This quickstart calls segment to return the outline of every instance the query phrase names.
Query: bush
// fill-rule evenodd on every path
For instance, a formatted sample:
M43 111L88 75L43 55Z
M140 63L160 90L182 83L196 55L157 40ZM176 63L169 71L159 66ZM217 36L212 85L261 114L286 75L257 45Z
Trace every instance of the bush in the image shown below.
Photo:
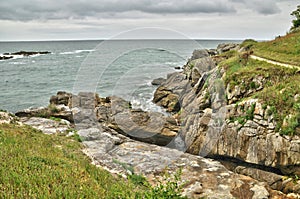
M143 197L141 198L150 199L185 199L188 197L183 197L181 194L183 185L179 185L178 182L181 178L181 170L179 170L172 176L170 176L170 175L166 173L164 176L164 179L165 183L163 182L158 182L160 183L156 186L152 187L147 191L145 192Z
M150 184L144 176L139 174L136 174L133 167L125 163L121 162L117 160L113 160L114 163L118 164L124 168L125 169L126 169L129 174L127 178L129 181L137 186L143 186L146 190L139 193L137 193L136 199L185 199L186 197L181 196L182 190L182 185L177 182L181 181L181 175L182 173L180 168L174 175L171 175L167 173L165 173L163 177L163 181L159 181L159 184L155 186L151 186Z
M293 25L291 29L292 30L294 30L298 28L299 26L300 28L300 5L298 5L296 10L291 13L291 15L295 17L296 19L292 21Z

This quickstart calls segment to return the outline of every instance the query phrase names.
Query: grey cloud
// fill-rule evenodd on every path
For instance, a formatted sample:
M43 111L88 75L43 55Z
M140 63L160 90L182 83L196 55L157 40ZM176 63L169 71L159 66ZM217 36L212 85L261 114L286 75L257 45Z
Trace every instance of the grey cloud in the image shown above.
M278 2L283 1L288 1L286 0L229 0L234 3L242 5L246 8L254 11L258 13L266 15L275 14L281 12L281 11L277 5Z
M201 13L234 13L241 6L245 9L249 9L261 14L265 14L265 15L278 13L280 10L277 5L278 2L287 0L216 0L133 0L66 0L62 1L54 0L26 0L22 1L18 0L1 1L0 8L0 19L9 20L27 21L34 20L68 19L83 19L88 17L103 18L119 18L117 17L133 18L144 17L143 13L154 16L179 14L194 15Z
M269 14L274 14L280 12L280 10L277 5L275 0L263 0L265 1L257 0L253 0L251 1L246 1L246 5L248 5L254 10L260 13L268 15Z
M24 1L14 0L10 0L0 4L0 19L25 21L39 19L43 20L52 19L66 19L70 18L101 17L109 16L113 17L119 13L128 12L136 12L136 11L153 14L184 14L207 13L222 13L235 12L234 7L225 0L206 1L202 0L104 0L100 1L94 0L67 0L63 1L43 0L28 0Z

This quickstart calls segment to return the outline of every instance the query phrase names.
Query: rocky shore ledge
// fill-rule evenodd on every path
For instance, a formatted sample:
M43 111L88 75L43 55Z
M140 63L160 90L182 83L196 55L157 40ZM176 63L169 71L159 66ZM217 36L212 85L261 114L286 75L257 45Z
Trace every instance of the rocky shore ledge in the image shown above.
M182 72L178 72L168 75L166 80L161 79L153 84L159 85L152 100L169 112L170 116L155 112L148 112L138 109L133 109L130 103L116 96L102 98L94 93L81 93L74 95L64 92L60 92L50 98L50 106L20 111L14 116L1 112L0 123L17 121L21 124L26 124L38 129L47 134L60 133L72 134L77 133L80 137L85 148L83 152L90 157L93 163L102 167L115 174L128 175L132 172L129 168L133 168L136 173L144 175L152 184L162 180L162 174L166 172L173 174L179 170L183 171L179 184L183 185L183 194L190 198L241 198L245 199L280 198L300 198L300 181L292 176L300 176L300 136L283 136L275 131L276 122L268 112L268 107L264 107L258 99L253 98L240 100L247 93L255 92L264 86L265 79L258 77L254 80L259 86L245 92L240 88L231 89L228 85L223 85L220 81L226 71L216 66L223 57L217 56L232 49L241 50L239 46L234 44L222 44L215 51L195 50L192 56L184 67ZM231 118L241 116L245 121L241 124ZM242 110L251 110L251 117L245 117L249 112Z

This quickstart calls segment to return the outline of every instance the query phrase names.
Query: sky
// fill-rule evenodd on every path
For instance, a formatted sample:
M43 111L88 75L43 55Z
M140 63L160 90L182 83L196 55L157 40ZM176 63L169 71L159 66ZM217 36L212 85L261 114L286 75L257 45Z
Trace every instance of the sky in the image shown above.
M133 38L144 38L161 37L163 38L174 37L179 34L191 39L245 39L249 38L261 40L272 39L277 36L286 34L291 26L291 22L293 18L290 14L300 3L298 0L62 0L26 0L22 1L18 0L0 0L0 41L57 40L90 39L108 39L117 37L124 32L136 29L142 29L146 27L155 27L156 34L153 34L145 29L137 34L134 30L129 36ZM163 34L163 32L172 32L177 34ZM169 31L164 31L160 34L160 29Z

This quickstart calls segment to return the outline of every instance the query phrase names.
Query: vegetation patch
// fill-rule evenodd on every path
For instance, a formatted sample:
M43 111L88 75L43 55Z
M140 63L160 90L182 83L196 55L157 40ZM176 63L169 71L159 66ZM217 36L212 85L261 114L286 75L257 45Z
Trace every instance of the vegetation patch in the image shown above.
M243 110L244 114L239 116L233 117L230 118L230 121L233 122L237 121L241 126L239 129L239 130L245 125L248 120L253 120L254 118L254 113L256 104L254 102L249 109L245 111L246 110Z
M289 68L275 65L262 61L251 59L248 60L246 65L243 64L239 52L233 53L232 52L225 55L220 55L228 58L219 63L219 67L225 69L225 73L224 80L226 85L229 86L229 91L233 89L237 86L241 89L242 93L248 93L248 96L241 96L240 102L246 97L256 98L260 99L263 103L264 108L267 112L268 116L272 116L277 125L275 130L281 134L290 135L300 134L299 130L300 126L300 72L295 68ZM241 44L241 48L253 50L256 55L277 61L296 65L300 65L300 31L295 31L287 35L268 42L257 42L253 40L246 40ZM251 119L251 117L246 118L246 116L239 116L235 118L231 118L232 121L237 121L243 125L247 119ZM260 77L261 83L257 82L257 77ZM250 89L256 92L249 92Z
M132 167L128 166L123 163L117 162L133 173L128 175L128 180L118 176L113 176L106 171L91 164L90 160L82 152L82 146L78 141L78 136L66 137L59 134L51 135L47 135L26 125L22 126L14 124L0 124L0 198L109 198L114 199L117 198L131 199L173 198L178 199L185 198L180 195L182 191L182 185L179 184L181 172L179 171L174 175L164 175L164 182L160 182L155 186L151 186L144 176L135 173Z
M300 90L300 75L296 75L289 78L272 86L268 87L261 92L256 95L265 102L269 106L268 113L270 115L274 114L274 119L277 124L276 130L283 134L289 135L293 135L297 133L296 129L300 126L300 96L299 98Z
M260 57L262 57L271 60L298 66L300 66L300 31L298 30L299 31L294 31L284 36L280 36L275 39L276 40L261 42L256 42L253 40L246 40L242 45L242 46L246 46L253 50L254 54Z
M81 145L72 138L56 135L45 135L38 131L30 127L11 124L0 124L0 194L1 198L135 198L140 188L131 183L119 178L114 177L107 172L90 164L90 160L81 152Z

